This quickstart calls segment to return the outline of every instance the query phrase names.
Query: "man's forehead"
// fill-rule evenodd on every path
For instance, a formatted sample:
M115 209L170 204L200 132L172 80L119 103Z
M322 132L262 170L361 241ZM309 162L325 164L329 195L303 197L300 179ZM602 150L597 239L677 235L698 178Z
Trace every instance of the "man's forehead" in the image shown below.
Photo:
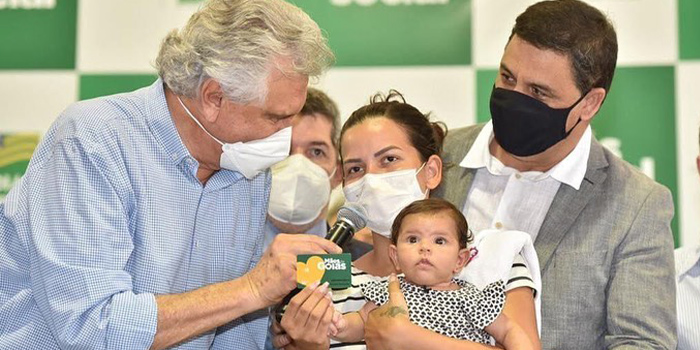
M278 115L288 115L298 113L302 108L306 99L308 80L308 76L295 73L284 73L277 69L272 69L267 80L267 94L263 106L267 113Z
M302 134L311 140L307 141L322 141L325 143L331 144L332 124L328 118L318 113L311 114L299 114L295 115L292 125L293 125L293 133L298 134Z

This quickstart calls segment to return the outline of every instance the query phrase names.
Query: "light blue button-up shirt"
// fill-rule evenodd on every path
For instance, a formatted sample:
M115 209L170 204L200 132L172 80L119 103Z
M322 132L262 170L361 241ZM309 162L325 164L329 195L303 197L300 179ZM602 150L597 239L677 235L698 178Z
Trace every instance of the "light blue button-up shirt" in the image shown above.
M678 325L678 350L696 350L700 349L700 244L699 246L678 248L675 252L675 257L677 280L677 303Z
M238 278L251 269L261 256L264 225L270 186L269 172L250 180L238 173L224 170L215 173L204 186L196 178L198 164L181 141L166 104L162 81L158 80L151 86L134 92L76 103L61 114L35 152L25 175L0 205L0 349L147 349L153 343L157 322L157 306L154 295L186 292L210 284ZM268 316L261 312L246 316L179 345L178 349L263 349Z

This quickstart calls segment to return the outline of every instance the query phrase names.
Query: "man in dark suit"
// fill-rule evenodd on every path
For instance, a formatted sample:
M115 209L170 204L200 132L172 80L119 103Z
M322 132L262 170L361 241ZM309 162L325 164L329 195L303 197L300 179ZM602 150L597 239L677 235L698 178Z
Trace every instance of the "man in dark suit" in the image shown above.
M544 349L676 349L676 324L673 241L670 225L673 214L672 198L669 191L602 147L592 134L590 124L610 90L617 57L617 39L612 25L600 11L578 0L543 1L531 6L518 17L504 52L491 97L491 122L453 131L448 134L445 146L445 163L450 164L441 186L433 195L446 198L463 210L473 231L490 228L525 231L532 235L539 258L543 282L541 343Z

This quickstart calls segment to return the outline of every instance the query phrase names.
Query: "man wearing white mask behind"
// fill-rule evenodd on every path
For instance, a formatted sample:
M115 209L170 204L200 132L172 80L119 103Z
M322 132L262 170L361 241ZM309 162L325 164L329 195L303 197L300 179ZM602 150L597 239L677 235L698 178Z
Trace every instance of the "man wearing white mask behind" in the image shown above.
M326 220L331 190L340 184L342 179L337 144L340 120L337 105L322 91L312 88L308 88L306 101L302 109L292 120L292 136L290 157L272 166L272 184L268 212L268 220L265 226L265 246L269 246L279 233L305 233L323 237L327 234L328 224ZM371 249L371 245L352 239L343 247L345 251L351 253L354 260Z
M269 167L289 155L292 118L303 106L309 76L318 76L334 59L317 25L300 9L282 0L211 0L204 3L182 30L171 32L162 43L156 64L160 78L151 86L136 91L78 103L68 108L54 123L34 155L24 177L0 206L0 348L160 349L176 346L185 349L244 349L263 348L267 325L267 313L258 311L277 303L296 286L296 254L340 252L340 247L311 235L280 235L263 254L263 231L270 185Z

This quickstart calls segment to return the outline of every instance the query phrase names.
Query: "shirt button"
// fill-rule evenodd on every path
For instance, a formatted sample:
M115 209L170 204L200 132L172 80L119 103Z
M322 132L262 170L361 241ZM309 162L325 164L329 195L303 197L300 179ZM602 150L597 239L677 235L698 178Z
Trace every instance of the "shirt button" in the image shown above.
M198 243L197 239L194 243L194 247L197 248L198 248Z
M521 179L522 175L518 173L515 174L516 179Z
M501 229L503 228L503 224L501 222L497 222L496 221L495 226L497 229Z

